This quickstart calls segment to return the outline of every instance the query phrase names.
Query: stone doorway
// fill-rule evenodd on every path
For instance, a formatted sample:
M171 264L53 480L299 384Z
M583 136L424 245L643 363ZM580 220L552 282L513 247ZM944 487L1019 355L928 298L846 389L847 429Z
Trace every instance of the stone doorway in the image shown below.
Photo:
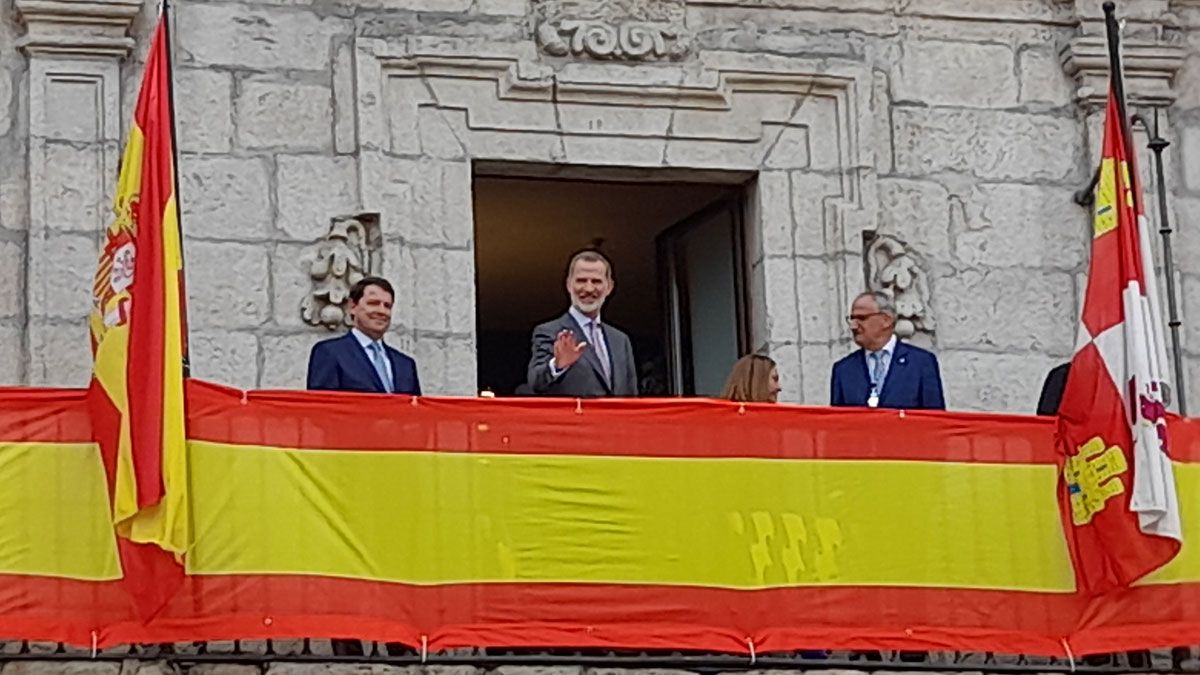
M745 198L745 246L751 303L750 349L767 353L779 364L785 402L828 401L828 370L834 356L845 352L844 312L851 294L863 285L862 231L878 229L875 191L873 141L876 117L859 113L869 103L874 79L861 62L706 52L701 59L639 66L588 60L563 62L525 46L469 40L356 37L350 67L354 75L353 139L344 147L357 149L358 210L381 214L383 274L399 281L393 340L421 362L423 386L443 394L471 395L492 384L479 381L484 353L475 288L477 253L487 245L477 242L471 182L478 176L654 183L749 184ZM565 309L561 280L564 251L552 253L551 281L527 282L561 294L538 315L523 322L519 364L527 358L526 337L533 324ZM619 281L615 312L631 284ZM570 246L586 245L591 234ZM618 262L619 277L628 265Z
M633 341L643 395L717 395L724 374L740 354L750 349L743 215L751 178L748 174L715 172L684 181L639 170L636 177L618 169L592 170L576 167L494 167L477 165L472 179L475 234L477 369L479 388L504 396L519 393L530 351L530 334L534 325L560 315L569 306L563 285L566 262L573 251L596 246L613 260L617 286L604 311L605 320L627 332Z

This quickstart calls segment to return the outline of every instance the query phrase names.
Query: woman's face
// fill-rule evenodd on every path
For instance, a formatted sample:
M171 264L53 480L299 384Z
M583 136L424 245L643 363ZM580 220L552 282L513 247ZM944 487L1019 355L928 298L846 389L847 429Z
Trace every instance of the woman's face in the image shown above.
M781 389L779 373L777 368L773 367L769 375L769 382L768 386L769 400L772 403L777 403L779 393Z

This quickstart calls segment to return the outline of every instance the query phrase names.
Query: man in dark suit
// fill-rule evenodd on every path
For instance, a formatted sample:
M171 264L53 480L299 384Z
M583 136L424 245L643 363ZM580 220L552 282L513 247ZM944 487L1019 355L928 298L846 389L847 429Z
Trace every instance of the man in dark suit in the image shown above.
M410 357L385 344L383 338L390 324L395 289L387 280L377 277L365 277L352 286L349 293L349 311L352 322L352 329L345 335L321 341L313 346L308 363L307 386L308 390L321 390L420 395L421 391L415 361ZM331 645L335 656L360 656L365 653L359 640L333 639ZM398 643L388 643L385 647L389 654L396 655L404 652L404 646Z
M1057 415L1070 370L1070 361L1054 367L1046 376L1037 405L1036 414L1042 416L1053 416Z
M860 406L902 409L946 409L937 359L931 352L899 341L894 333L896 310L889 295L879 292L866 292L855 298L848 319L855 341L860 348L835 364L832 371L831 406Z
M349 310L353 327L346 335L322 341L313 346L308 365L307 386L308 390L326 390L421 395L415 360L385 344L383 338L390 324L394 290L387 280L376 277L365 277L352 286L349 295Z
M539 325L533 330L531 356L527 371L527 386L536 395L566 397L633 397L638 395L638 382L631 342L625 333L601 320L601 308L614 287L611 264L599 251L585 250L574 255L568 266L566 288L571 301L570 310L556 319Z

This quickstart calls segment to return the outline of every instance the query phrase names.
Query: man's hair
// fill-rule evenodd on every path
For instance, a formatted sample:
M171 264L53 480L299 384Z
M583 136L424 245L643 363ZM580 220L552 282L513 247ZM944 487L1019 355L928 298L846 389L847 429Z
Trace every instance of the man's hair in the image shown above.
M866 291L855 297L855 301L862 298L870 298L874 300L877 305L879 312L890 316L893 320L897 318L895 303L890 295L881 291Z
M349 299L356 304L361 300L367 288L371 286L377 287L388 293L394 301L395 297L394 289L390 282L383 278L372 276L366 276L361 279L352 286L349 292Z
M606 269L606 275L609 280L613 279L613 267L611 261L602 253L595 249L585 249L579 251L572 255L568 264L566 272L566 278L571 279L576 262L580 261L591 262L604 262Z

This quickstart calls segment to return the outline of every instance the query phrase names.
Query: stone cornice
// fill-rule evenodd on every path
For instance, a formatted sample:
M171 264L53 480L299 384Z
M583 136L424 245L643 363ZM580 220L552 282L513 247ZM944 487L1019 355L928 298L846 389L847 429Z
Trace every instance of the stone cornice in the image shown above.
M1126 98L1131 105L1167 106L1178 97L1173 85L1174 76L1183 64L1186 53L1183 47L1164 43L1124 39L1122 46ZM1085 105L1103 104L1107 95L1109 72L1109 57L1105 38L1101 36L1083 36L1072 39L1063 49L1060 55L1063 68L1077 83L1076 100Z
M118 57L125 57L134 46L134 40L128 34L129 27L142 7L142 0L15 0L15 7L26 28L26 33L17 43L28 54L45 53Z

